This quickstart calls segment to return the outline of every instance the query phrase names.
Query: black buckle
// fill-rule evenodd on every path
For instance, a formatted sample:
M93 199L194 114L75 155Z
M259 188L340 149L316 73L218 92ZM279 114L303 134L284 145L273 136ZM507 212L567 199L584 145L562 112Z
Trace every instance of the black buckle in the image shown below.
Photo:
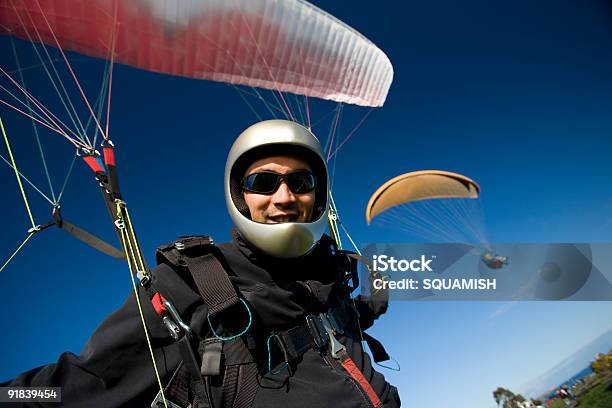
M315 345L315 347L320 349L327 345L328 340L328 336L323 324L318 316L312 315L306 315L306 324Z

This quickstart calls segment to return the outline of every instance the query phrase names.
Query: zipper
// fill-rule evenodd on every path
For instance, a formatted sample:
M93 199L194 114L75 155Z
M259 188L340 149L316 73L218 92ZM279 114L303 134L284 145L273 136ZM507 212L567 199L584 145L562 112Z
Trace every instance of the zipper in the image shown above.
M333 371L339 374L345 378L349 380L350 384L354 387L356 392L360 395L363 402L362 406L370 408L377 408L374 404L370 399L367 394L356 380L350 375L346 371L343 367L338 360L328 355L329 351L322 355L323 360Z
M328 356L329 353L335 362L341 366L339 369L343 372L345 376L350 378L355 387L359 390L361 394L371 407L377 408L383 406L377 395L361 371L350 357L344 345L336 339L334 330L326 314L322 313L320 315L321 321L328 337L328 348L323 356L324 360L329 366L334 367Z

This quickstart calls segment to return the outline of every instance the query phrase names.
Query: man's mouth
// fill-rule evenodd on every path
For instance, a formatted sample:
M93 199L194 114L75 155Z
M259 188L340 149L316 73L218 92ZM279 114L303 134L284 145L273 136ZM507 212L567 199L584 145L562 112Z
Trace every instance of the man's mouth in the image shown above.
M268 216L268 219L270 223L278 223L295 222L298 218L298 214L277 214L279 215Z

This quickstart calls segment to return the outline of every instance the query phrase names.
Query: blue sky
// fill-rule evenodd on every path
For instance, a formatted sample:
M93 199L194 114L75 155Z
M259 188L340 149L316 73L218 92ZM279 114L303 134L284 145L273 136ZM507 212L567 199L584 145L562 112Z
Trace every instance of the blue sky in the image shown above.
M483 188L481 204L487 235L492 242L611 242L612 217L611 165L612 135L612 9L606 1L520 1L508 3L439 1L378 4L362 1L314 2L361 32L387 53L395 68L395 79L385 106L373 112L363 126L342 149L335 164L334 194L343 220L358 243L415 240L404 233L379 226L367 227L363 215L369 195L384 181L403 172L425 169L443 169L467 174ZM256 119L231 86L174 78L117 66L115 73L111 129L118 151L123 190L149 262L156 246L180 235L206 233L220 241L228 239L231 226L223 198L222 181L225 156L235 136ZM406 407L493 407L492 391L500 385L516 391L610 328L610 302L531 302L508 304L492 302L395 302L372 331L401 364L402 372L382 371L398 387ZM37 365L52 362L65 349L78 353L89 335L101 320L123 302L131 289L127 269L52 228L37 236L0 276L4 306L0 314L8 330L0 341L3 359L0 381ZM115 239L90 171L78 162L62 199L64 217L110 240ZM29 223L11 170L0 162L3 221L0 250L7 255L24 238ZM21 168L38 185L46 185L30 124L5 109L0 110ZM55 135L42 138L54 181L60 185L74 151ZM74 63L83 82L93 88L99 78L101 63L82 58ZM38 223L50 217L50 207L32 192L31 201ZM365 111L348 108L341 130L346 133ZM0 37L0 55L10 55L10 42ZM315 108L321 116L334 106L320 102Z

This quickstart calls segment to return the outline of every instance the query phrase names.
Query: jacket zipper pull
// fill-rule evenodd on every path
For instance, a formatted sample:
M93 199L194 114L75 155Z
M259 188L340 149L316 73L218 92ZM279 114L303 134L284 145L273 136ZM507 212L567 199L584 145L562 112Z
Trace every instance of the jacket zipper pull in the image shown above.
M373 407L378 408L383 406L378 396L366 378L348 354L345 346L336 339L334 330L327 315L328 314L321 313L319 317L329 338L330 350L332 357L338 360L347 373L356 381L365 393L372 404Z

